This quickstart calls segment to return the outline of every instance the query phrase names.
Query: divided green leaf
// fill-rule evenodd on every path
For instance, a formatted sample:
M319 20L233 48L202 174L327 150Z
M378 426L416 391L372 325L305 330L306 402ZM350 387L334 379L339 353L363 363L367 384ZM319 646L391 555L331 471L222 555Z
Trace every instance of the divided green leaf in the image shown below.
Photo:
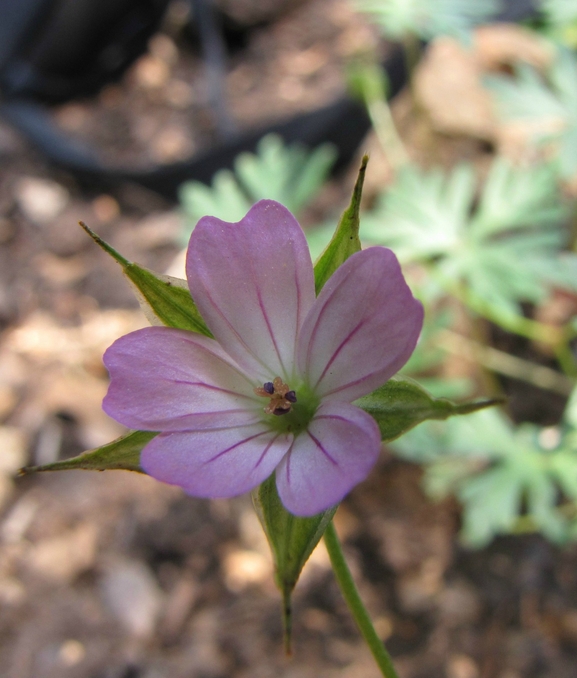
M557 187L555 170L548 165L522 169L513 167L504 160L498 158L493 164L480 195L476 201L473 170L468 166L461 166L446 175L441 170L423 171L408 165L399 174L397 180L372 211L363 216L361 236L364 240L391 247L403 262L420 262L432 266L438 283L450 293L463 287L482 305L490 307L500 314L521 314L521 302L543 302L552 285L571 290L576 289L575 268L570 262L577 259L574 254L566 253L560 265L560 256L568 238L564 226L568 210Z
M381 29L386 36L395 39L402 39L409 35L414 35L427 40L443 34L450 34L461 36L476 25L487 22L500 8L499 0L411 0L355 0L356 8L368 14Z
M261 199L272 199L282 203L293 213L298 213L316 194L326 179L336 157L336 151L332 145L324 144L311 151L298 144L285 145L279 136L271 134L263 138L259 143L256 155L242 152L234 161L234 173L227 169L217 172L210 187L195 181L184 183L180 191L181 203L189 224L189 232L203 215L209 214L224 220L234 222L240 220L255 202Z
M572 177L577 171L577 57L571 50L559 48L551 65L544 75L531 66L524 64L517 65L514 76L492 76L486 78L485 84L495 97L498 112L504 120L513 120L527 123L532 132L532 142L536 145L553 145L556 151L556 163L561 174L565 178ZM577 22L575 26L577 41Z
M457 497L463 506L462 538L465 544L476 548L486 546L496 535L538 530L555 543L565 543L577 537L577 434L568 415L563 427L544 429L526 423L516 429L498 410L484 410L468 417L452 419L446 422L426 422L392 444L392 448L403 458L425 465L425 488L430 496L439 499L451 494Z

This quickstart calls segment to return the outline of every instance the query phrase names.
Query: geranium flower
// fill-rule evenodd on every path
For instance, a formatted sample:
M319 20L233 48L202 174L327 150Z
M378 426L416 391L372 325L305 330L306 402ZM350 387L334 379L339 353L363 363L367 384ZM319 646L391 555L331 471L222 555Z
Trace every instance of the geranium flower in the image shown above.
M422 325L422 307L407 287L395 255L384 247L373 247L352 255L330 278L317 298L309 249L299 224L286 208L274 201L260 201L237 223L227 223L213 217L202 217L191 236L187 256L187 275L190 292L215 339L191 332L165 327L148 327L122 337L106 351L104 361L112 380L103 407L108 414L129 428L161 432L141 452L141 467L150 475L200 497L230 497L249 491L275 472L278 492L285 507L295 515L314 515L337 503L369 473L380 452L380 434L375 420L351 402L383 384L402 367L412 353Z

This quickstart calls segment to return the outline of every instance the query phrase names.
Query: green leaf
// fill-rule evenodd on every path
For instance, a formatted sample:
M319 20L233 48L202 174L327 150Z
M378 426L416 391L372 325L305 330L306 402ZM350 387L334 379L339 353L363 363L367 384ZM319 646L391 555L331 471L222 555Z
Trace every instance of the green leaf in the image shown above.
M515 229L542 227L546 228L552 223L557 224L562 221L566 213L563 203L559 199L556 175L551 165L546 164L525 168L512 166L509 162L498 157L493 163L486 180L479 205L470 223L470 227L474 232L475 239L486 238L491 235Z
M409 35L415 35L427 40L443 34L461 35L480 23L486 23L500 7L498 0L410 0L354 0L356 8L369 14L386 36L395 39L401 39Z
M544 76L531 66L521 63L515 69L514 77L502 76L493 76L486 78L485 84L495 97L499 115L505 120L523 120L527 127L534 130L533 138L528 140L537 146L547 145L544 150L547 157L551 157L551 145L557 149L555 161L558 170L563 178L569 178L577 172L577 56L569 49L558 46L552 62ZM574 39L577 39L577 23L573 25ZM553 51L556 47L551 43L550 47Z
M410 165L403 168L394 183L372 211L363 215L362 238L376 244L390 246L402 262L421 262L426 264L433 280L449 294L457 296L475 310L493 320L505 314L511 317L522 316L521 302L539 303L547 296L552 286L572 290L576 287L572 254L565 254L565 263L560 264L560 257L567 240L566 220L569 208L559 191L556 172L551 164L519 169L502 159L495 159L478 200L475 194L474 176L472 166L462 165L447 174L438 169L423 171ZM425 289L432 287L429 280Z
M521 509L523 494L523 478L518 476L513 465L503 464L490 469L483 473L467 478L462 484L458 492L458 497L465 506L463 518L462 539L469 546L476 548L485 547L496 534L510 532L514 527Z
M262 199L274 199L286 206L292 212L298 212L318 191L335 159L336 153L332 145L324 144L309 152L303 145L296 143L285 145L281 137L271 134L264 137L258 145L258 155L243 153L238 156L234 163L239 182L253 202Z
M232 223L240 220L254 203L263 198L276 200L296 214L316 195L326 178L336 158L336 149L330 144L324 144L310 151L297 142L287 146L279 135L268 134L259 141L256 154L244 152L238 155L234 162L234 172L223 170L217 172L210 187L195 181L187 182L180 188L180 199L188 224L187 238L199 219L206 213Z
M353 191L350 204L343 214L331 240L315 265L315 285L317 294L335 271L353 254L361 250L361 244L359 236L359 215L364 179L369 158L366 154L362 159L357 179Z
M251 201L239 184L235 175L232 171L224 169L217 172L214 177L211 186L195 181L186 182L179 189L180 202L188 223L188 227L182 235L183 245L187 242L193 228L201 217L208 215L212 215L229 222L235 222L241 219L251 207Z
M79 223L82 227L102 249L113 257L121 266L124 273L132 285L142 309L148 319L152 324L161 325L187 330L212 337L211 333L201 316L190 294L186 281L168 276L158 275L126 259L82 222Z
M336 506L318 515L304 518L295 516L287 511L282 504L277 492L274 472L253 494L254 505L270 545L275 565L275 580L283 599L283 617L286 651L290 653L292 619L291 596L304 565L323 535L338 506Z
M451 419L446 422L426 422L391 445L402 458L425 465L424 483L427 493L436 500L454 494L463 505L463 542L475 548L484 546L497 534L539 531L556 544L577 538L577 439L571 403L562 427L543 429L527 423L516 427L497 409L485 409L468 417Z
M475 194L474 174L471 166L461 165L447 175L440 169L424 170L412 165L407 165L402 168L393 184L379 199L375 209L363 215L361 236L363 240L391 246L401 261L423 260L444 255L457 249L460 235L465 229Z
M392 441L421 422L432 419L446 419L450 416L468 414L498 404L501 399L479 399L459 404L453 403L447 399L433 397L416 382L410 378L397 375L373 392L355 401L354 404L370 414L376 421L379 427L383 441Z
M577 23L577 6L574 0L541 0L540 4L541 8L545 15L546 21L551 25L558 26L560 29L568 23Z
M140 454L145 445L156 436L158 432L140 431L133 431L103 446L83 453L75 457L40 466L25 467L21 470L22 474L45 471L73 470L77 469L102 471L107 470L127 470L139 472L143 472L140 466Z

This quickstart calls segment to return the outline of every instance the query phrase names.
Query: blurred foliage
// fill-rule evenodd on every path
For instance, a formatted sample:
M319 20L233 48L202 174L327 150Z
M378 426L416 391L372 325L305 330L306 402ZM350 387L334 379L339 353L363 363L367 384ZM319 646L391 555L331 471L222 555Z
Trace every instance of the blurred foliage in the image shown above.
M411 431L393 444L400 457L425 465L424 486L431 497L438 499L454 494L463 505L462 540L471 547L483 547L497 534L539 530L552 541L563 544L577 537L577 390L571 400L564 419L559 427L542 428L526 423L515 428L498 410L491 409L445 422L428 422Z
M461 36L476 25L487 22L500 8L500 0L354 0L355 7L368 15L388 38L401 39L411 35L427 40L442 34L451 34Z
M388 191L380 196L375 207L362 218L362 240L391 247L403 262L422 262L428 264L437 282L448 292L463 284L472 295L497 312L521 314L520 303L524 301L539 303L545 299L552 284L569 289L576 289L577 258L568 252L560 262L560 253L568 241L564 226L568 211L556 186L555 172L547 164L526 169L515 168L504 160L498 158L492 166L481 193L477 199L473 167L460 165L447 175L438 169L423 171L412 165L403 168Z
M545 29L550 36L569 47L577 48L577 3L573 0L541 0L540 7L544 15L546 23Z
M512 77L503 75L486 77L485 84L495 96L498 112L504 120L523 123L532 130L532 140L535 145L554 145L554 162L563 178L573 177L577 172L577 55L565 48L559 48L553 61L547 72L543 74L528 64L518 64Z
M291 212L298 214L317 193L325 181L336 158L336 150L328 143L310 151L300 144L286 145L279 136L270 134L264 137L258 144L257 154L242 153L234 160L234 171L222 170L217 173L210 187L195 181L183 184L180 191L181 204L188 224L186 240L199 218L205 215L215 216L226 221L234 222L240 220L254 203L264 198L275 200L286 206Z

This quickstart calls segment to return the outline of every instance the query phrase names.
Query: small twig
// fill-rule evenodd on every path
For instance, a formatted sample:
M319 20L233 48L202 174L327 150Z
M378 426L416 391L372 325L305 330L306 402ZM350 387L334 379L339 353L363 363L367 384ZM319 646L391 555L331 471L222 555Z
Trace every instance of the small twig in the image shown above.
M493 371L531 383L540 388L546 389L566 396L571 394L575 385L574 381L568 377L550 368L516 357L492 347L485 346L475 341L449 330L441 330L438 334L440 347L452 353L457 354L476 362Z

